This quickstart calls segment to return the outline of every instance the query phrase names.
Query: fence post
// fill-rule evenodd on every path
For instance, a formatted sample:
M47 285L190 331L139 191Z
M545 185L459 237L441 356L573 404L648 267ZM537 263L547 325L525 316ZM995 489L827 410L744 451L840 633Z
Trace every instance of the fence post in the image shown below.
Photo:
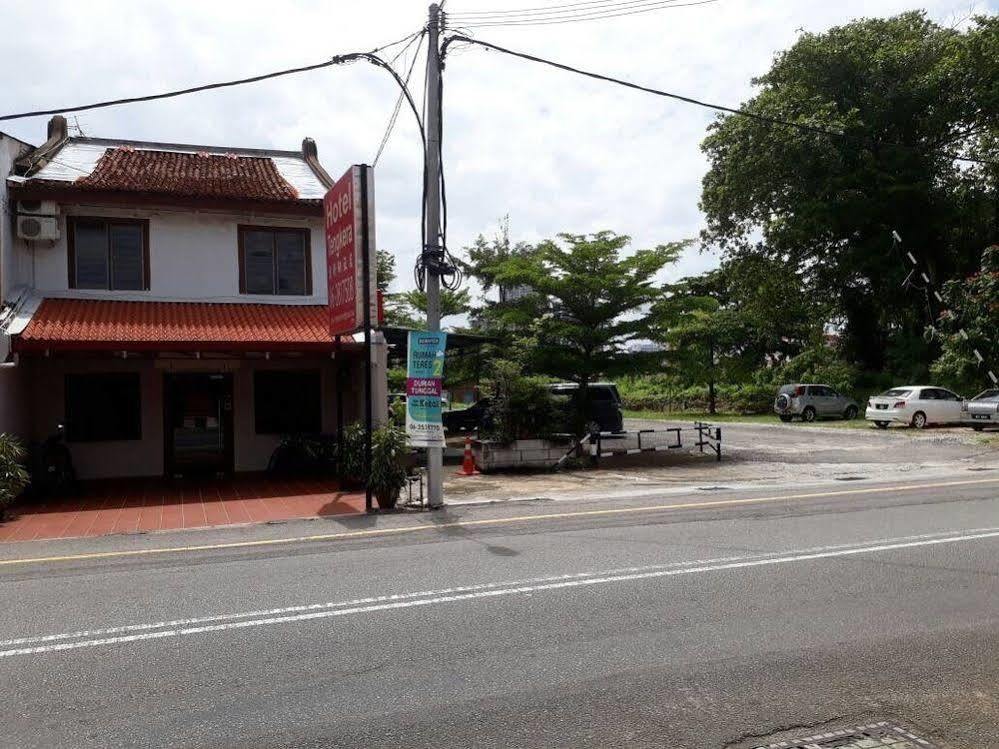
M721 427L716 427L716 441L717 445L716 454L716 462L720 462L721 460L722 443L721 432Z

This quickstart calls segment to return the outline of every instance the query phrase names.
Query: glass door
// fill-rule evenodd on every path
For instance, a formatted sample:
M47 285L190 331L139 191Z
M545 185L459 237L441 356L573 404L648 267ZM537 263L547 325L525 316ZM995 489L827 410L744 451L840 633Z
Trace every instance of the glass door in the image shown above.
M232 379L229 373L184 373L166 375L165 389L166 471L168 476L181 476L197 474L223 474L232 472Z

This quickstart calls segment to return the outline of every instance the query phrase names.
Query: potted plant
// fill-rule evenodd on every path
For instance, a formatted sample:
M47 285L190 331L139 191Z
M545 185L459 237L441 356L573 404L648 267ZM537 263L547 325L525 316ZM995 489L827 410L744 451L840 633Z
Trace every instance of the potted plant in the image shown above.
M6 508L15 501L29 483L29 475L22 463L25 453L24 449L19 440L11 434L0 434L0 522L4 519Z
M405 431L391 424L387 424L375 430L372 435L372 463L368 483L378 502L379 508L384 510L394 508L407 477L406 460L408 450Z
M361 423L356 422L349 425L344 429L342 453L339 457L338 466L338 473L345 486L356 488L364 484L365 462L365 428Z

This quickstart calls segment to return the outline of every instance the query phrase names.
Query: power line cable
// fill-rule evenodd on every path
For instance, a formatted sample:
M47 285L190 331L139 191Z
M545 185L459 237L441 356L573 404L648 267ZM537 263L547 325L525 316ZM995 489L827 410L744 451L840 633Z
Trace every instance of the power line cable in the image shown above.
M379 51L407 41L413 34L402 39L382 46L365 53L349 53L335 56L323 62L275 71L245 78L199 85L182 89L154 94L110 100L75 106L10 114L0 116L0 122L39 116L45 116L98 109L121 105L165 99L211 90L249 84L266 80L320 69L361 59L366 55L374 56ZM420 34L422 30L414 33Z
M559 20L552 20L538 21L528 20L482 23L477 24L465 22L464 27L473 28L515 26L539 26L602 20L607 19L647 13L662 10L711 4L719 0L695 0L694 2L680 3L670 0L670 2L663 3L654 7L629 11L585 16L569 17Z
M588 6L601 5L609 0L585 0L581 2L528 8L498 10L470 11L458 11L449 15L464 16L473 16L507 14L518 15L524 15L534 13L544 13L556 11L560 9L568 9L575 8L586 9L582 6Z
M571 10L538 11L531 13L520 13L500 12L490 15L475 16L458 13L448 14L449 18L453 18L462 24L475 26L542 22L550 20L556 21L560 19L613 13L650 5L668 5L678 3L680 0L601 0L590 7Z
M696 5L711 5L719 0L698 0L688 3L676 3L675 0L654 7L617 13L607 13L596 15L568 17L560 20L544 21L502 21L494 23L464 23L469 28L478 29L490 26L551 26L566 23L578 23L582 21L601 21L607 18L619 18L623 16L633 16L660 10L671 10L675 8L686 8Z
M372 167L375 167L391 135L399 115L405 96L403 91L400 92L377 151L372 161ZM421 34L410 65L403 82L408 87L409 82L417 61L422 44L423 38L423 34Z
M426 33L426 29L424 28L412 35L412 36L402 49L397 52L388 63L393 66L399 58L403 56L413 43L415 41L420 40L422 45L422 38Z
M850 138L854 139L858 137L836 129L778 118L744 109L708 102L690 97L645 86L603 74L584 70L526 53L513 50L488 42L462 35L454 35L446 39L442 47L442 54L446 54L448 48L452 43L460 42L475 45L587 77L705 108L746 117L763 123L791 128L806 132L842 138ZM941 150L942 154L959 161L995 166L999 166L998 162Z

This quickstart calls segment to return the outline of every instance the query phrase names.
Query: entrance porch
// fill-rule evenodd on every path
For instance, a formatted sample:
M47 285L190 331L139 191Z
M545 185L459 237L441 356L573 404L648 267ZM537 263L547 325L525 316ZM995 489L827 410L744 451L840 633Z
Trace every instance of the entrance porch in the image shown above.
M280 479L259 475L245 475L227 479L166 480L161 478L127 479L84 482L79 496L34 500L23 500L8 510L8 520L0 523L0 542L96 536L276 521L310 517L365 513L364 492L342 491L335 480L315 479Z

